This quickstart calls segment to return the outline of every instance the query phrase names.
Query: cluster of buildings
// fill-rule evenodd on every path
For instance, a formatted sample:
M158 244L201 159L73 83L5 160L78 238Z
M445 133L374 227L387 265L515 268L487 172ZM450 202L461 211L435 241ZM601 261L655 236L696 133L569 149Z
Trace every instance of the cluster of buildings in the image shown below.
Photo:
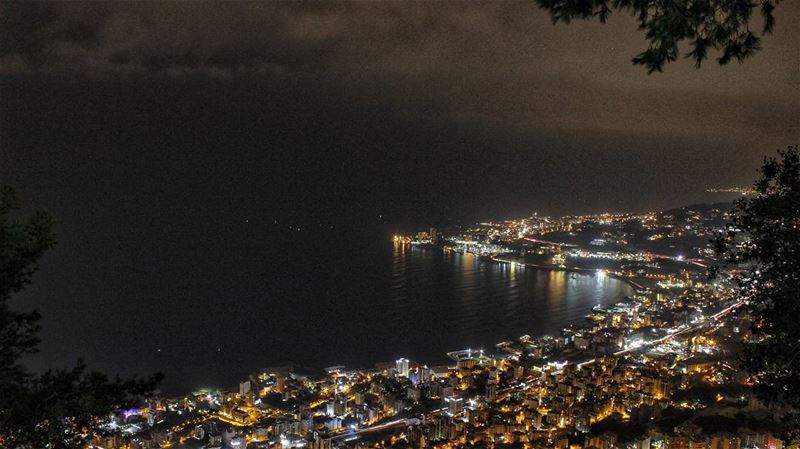
M751 392L751 380L737 367L736 352L750 337L748 316L734 313L741 304L732 299L732 286L724 276L709 282L705 276L705 246L691 239L708 233L708 225L723 217L719 211L686 209L671 213L540 218L485 224L453 235L434 230L411 237L395 237L397 244L429 244L452 248L465 242L498 246L490 255L499 262L583 270L625 278L635 286L636 293L612 306L594 308L583 323L566 328L556 335L502 342L491 352L466 350L448 354L453 363L436 367L403 358L366 369L331 367L317 374L304 374L289 366L262 369L231 390L204 390L176 399L160 399L107 418L91 446L109 449L207 448L256 449L482 448L615 449L781 449L780 411L760 402ZM647 245L667 241L659 253ZM574 266L583 260L603 264Z

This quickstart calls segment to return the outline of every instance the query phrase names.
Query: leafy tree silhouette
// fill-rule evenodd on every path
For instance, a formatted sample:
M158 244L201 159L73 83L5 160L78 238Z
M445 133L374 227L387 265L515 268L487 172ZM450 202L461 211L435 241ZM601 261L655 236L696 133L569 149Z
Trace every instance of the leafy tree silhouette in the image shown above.
M753 184L757 195L751 198L743 198L735 203L730 224L715 237L716 250L721 257L723 266L735 268L739 297L745 302L744 313L753 317L752 338L740 356L743 368L753 375L757 392L769 402L792 410L782 418L787 429L786 441L800 440L800 318L800 153L797 145L779 152L779 156L767 158L760 170L761 177ZM716 275L720 268L714 267L711 274Z
M754 2L747 0L612 0L534 0L538 5L548 11L553 22L569 23L575 19L596 19L604 23L613 10L625 12L635 16L649 43L648 48L632 59L632 63L646 66L648 73L661 72L666 64L675 61L679 55L679 44L686 40L691 48L684 56L692 59L698 67L708 58L710 49L722 52L716 60L721 66L734 61L742 62L760 49L761 36L771 33L775 25L774 11L779 0L761 0ZM755 32L750 28L755 9L760 10L763 21L760 32Z
M17 198L13 189L7 186L0 186L0 448L38 447L61 448L77 448L83 446L99 418L119 408L134 405L152 392L162 377L159 373L147 379L136 378L124 380L119 378L110 380L105 374L87 371L85 364L79 360L74 368L48 371L39 375L29 372L21 361L22 357L37 352L40 314L36 311L22 312L11 309L9 299L30 283L42 256L55 245L54 221L47 213L40 211L33 213L27 220L17 221L12 215L18 208Z

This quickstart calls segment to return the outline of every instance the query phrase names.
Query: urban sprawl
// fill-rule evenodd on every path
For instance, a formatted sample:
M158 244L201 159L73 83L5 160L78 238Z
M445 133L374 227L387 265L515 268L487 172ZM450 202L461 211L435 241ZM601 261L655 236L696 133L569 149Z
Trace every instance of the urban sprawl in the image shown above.
M230 390L203 390L175 399L158 398L102 419L92 439L92 446L105 449L218 448L332 449L405 448L708 449L782 449L780 418L782 412L759 401L752 392L751 381L739 367L735 353L751 338L749 317L738 309L730 270L710 280L706 272L715 262L711 234L725 225L730 204L686 207L659 213L542 217L479 224L466 228L435 230L394 237L394 244L409 250L463 252L503 265L508 270L550 269L614 277L633 286L636 293L613 305L593 308L584 322L565 328L560 334L503 341L491 350L462 350L449 353L450 365L434 366L403 358L366 369L330 367L315 374L300 373L292 365L263 369Z

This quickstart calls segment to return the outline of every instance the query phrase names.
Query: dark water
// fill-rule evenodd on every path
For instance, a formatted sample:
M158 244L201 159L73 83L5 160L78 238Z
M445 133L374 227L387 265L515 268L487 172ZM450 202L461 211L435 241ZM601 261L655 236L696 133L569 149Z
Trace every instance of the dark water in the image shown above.
M414 247L395 246L392 256L392 281L386 306L390 320L388 326L402 333L392 340L397 348L405 348L408 354L423 360L440 360L443 352L470 347L490 348L499 341L527 334L536 335L555 334L566 325L581 320L594 305L612 302L633 292L628 285L611 278L510 266L483 260L471 254L446 253L437 250ZM407 321L406 316L416 316L415 322Z
M183 307L159 306L157 301L141 303L142 308L129 310L130 322L115 325L121 331L106 334L81 349L94 365L110 371L123 366L122 372L164 371L167 376L163 390L174 395L202 386L230 386L254 370L289 360L316 368L333 365L366 366L403 356L430 364L444 363L446 351L468 348L490 348L496 342L526 334L555 333L566 324L581 320L593 305L616 300L632 291L626 284L610 278L519 268L483 261L470 254L443 253L439 250L399 246L383 240L356 247L331 246L341 251L287 254L284 260L265 261L272 269L242 285L249 276L245 271L235 288L209 284L206 297L186 298ZM70 335L57 342L47 342L46 349L69 341Z

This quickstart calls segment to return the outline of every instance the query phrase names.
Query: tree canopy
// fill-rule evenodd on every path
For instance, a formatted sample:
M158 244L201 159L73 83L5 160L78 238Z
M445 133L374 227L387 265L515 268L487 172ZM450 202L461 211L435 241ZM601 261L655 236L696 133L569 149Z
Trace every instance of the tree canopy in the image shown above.
M794 410L783 418L790 431L787 439L800 439L800 362L800 153L796 145L779 152L779 158L767 158L760 170L761 177L754 183L755 197L737 200L729 226L716 237L717 252L721 255L723 264L738 271L736 278L739 298L745 302L744 312L753 318L752 339L747 343L741 356L743 367L753 375L757 390L767 401Z
M36 447L61 448L81 448L97 419L119 408L136 403L151 392L162 376L157 375L147 379L110 379L105 374L87 371L85 364L79 360L74 368L53 370L40 374L31 373L23 364L23 356L37 352L40 315L37 311L19 312L9 306L9 300L31 282L43 255L55 246L54 222L46 212L37 211L25 220L16 220L14 216L18 208L17 198L13 189L0 185L0 448Z
M686 42L689 48L684 57L692 59L698 67L708 58L710 50L720 51L717 62L722 65L735 61L742 62L760 49L761 36L772 32L775 24L774 11L779 0L761 0L754 2L746 0L535 0L538 5L548 11L554 23L568 23L575 19L596 19L604 23L614 9L634 15L649 44L648 48L633 58L633 64L645 66L650 74L655 71L661 72L666 64L675 61L680 55L679 45ZM752 23L756 8L764 19L759 28Z

